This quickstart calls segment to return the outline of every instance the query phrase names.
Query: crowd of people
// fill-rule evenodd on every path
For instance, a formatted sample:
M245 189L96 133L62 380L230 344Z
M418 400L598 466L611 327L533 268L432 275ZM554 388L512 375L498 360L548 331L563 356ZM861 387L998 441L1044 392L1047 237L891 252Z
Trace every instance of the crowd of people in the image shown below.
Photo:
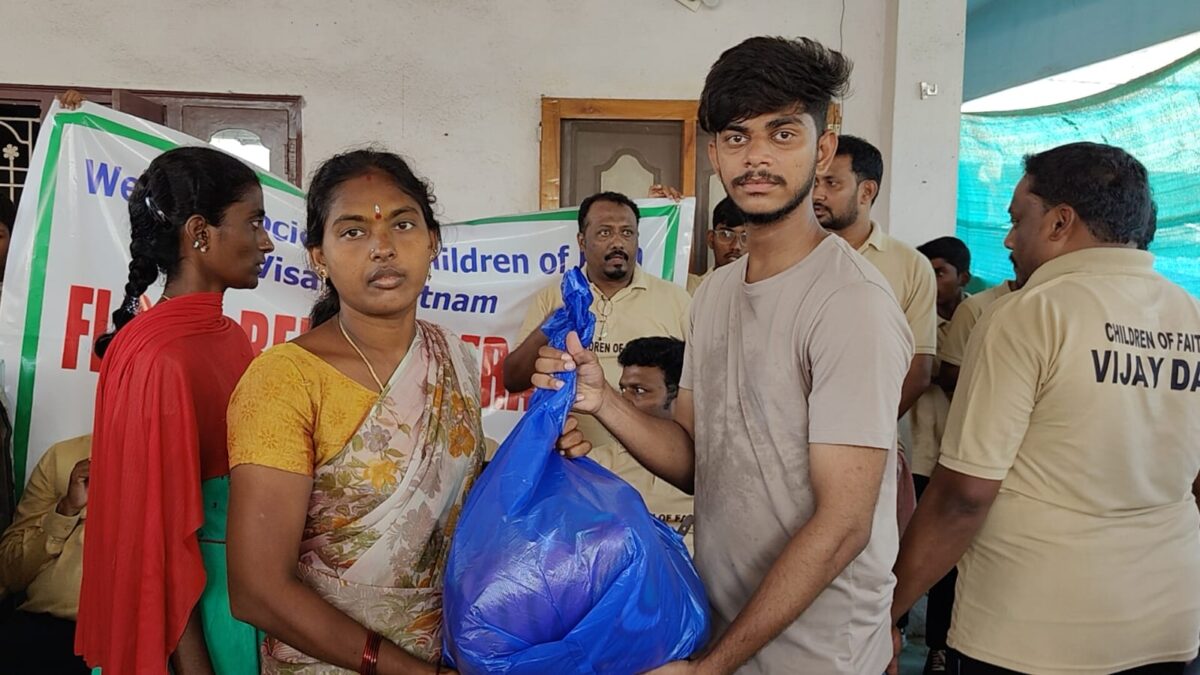
M1145 166L1118 147L1076 142L1028 156L1009 207L1013 278L970 296L971 255L964 242L945 236L914 248L889 235L871 211L885 179L882 153L867 140L828 130L827 110L849 85L850 61L813 40L759 37L726 50L709 70L700 98L699 123L714 139L706 151L728 195L716 206L706 241L715 267L682 287L657 278L637 265L639 208L627 195L601 191L578 206L578 240L593 298L595 341L553 350L539 327L563 301L555 281L533 299L503 369L507 389L561 388L559 372L577 372L575 410L553 450L571 459L588 455L636 487L649 510L684 536L712 603L713 641L690 660L666 664L654 673L810 673L860 675L894 671L906 613L928 592L926 673L1182 673L1200 644L1200 302L1152 270L1155 209ZM441 591L446 557L463 502L485 464L478 366L469 346L416 311L441 241L434 194L404 158L383 150L354 150L323 161L308 188L306 247L322 288L308 333L256 356L243 330L221 312L224 295L254 290L272 241L263 228L263 191L253 170L215 149L191 147L165 151L139 178L129 197L131 263L122 301L96 351L102 358L92 434L53 445L38 463L0 546L0 589L24 599L0 629L0 661L6 672L203 673L441 673ZM142 311L141 297L164 278L162 300ZM12 217L0 210L0 246L6 246Z

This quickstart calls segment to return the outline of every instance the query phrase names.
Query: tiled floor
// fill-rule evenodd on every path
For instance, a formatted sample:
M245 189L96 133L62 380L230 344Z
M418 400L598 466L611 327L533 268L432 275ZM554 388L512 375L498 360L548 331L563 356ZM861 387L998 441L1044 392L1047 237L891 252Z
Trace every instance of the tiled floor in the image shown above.
M924 629L926 609L926 598L922 597L910 612L906 646L901 654L900 663L900 675L921 675L923 669L927 651L924 641Z
M901 654L900 661L900 675L921 675L924 665L927 653L927 649L921 637L916 637L909 640Z

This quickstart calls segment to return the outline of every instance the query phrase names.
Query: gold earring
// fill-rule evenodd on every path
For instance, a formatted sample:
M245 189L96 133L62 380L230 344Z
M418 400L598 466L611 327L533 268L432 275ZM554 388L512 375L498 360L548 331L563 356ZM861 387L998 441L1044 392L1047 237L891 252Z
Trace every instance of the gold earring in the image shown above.
M328 277L327 269L323 266L318 268L317 274L322 284L327 283Z

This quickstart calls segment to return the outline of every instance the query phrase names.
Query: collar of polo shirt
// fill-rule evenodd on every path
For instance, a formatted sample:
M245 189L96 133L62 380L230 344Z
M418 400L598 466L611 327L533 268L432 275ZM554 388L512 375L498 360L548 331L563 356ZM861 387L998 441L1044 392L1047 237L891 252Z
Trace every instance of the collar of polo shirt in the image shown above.
M1131 248L1111 247L1091 247L1067 253L1042 264L1030 277L1024 288L1030 288L1067 274L1084 271L1091 272L1108 272L1120 270L1149 272L1153 269L1154 257L1152 253Z

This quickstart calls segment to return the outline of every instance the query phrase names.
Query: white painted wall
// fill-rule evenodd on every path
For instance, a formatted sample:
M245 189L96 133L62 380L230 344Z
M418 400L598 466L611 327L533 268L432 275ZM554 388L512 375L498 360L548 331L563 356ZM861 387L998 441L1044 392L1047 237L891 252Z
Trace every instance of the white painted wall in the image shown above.
M890 233L916 246L937 237L954 234L956 222L958 153L963 82L963 60L966 13L966 3L941 0L888 0L890 15L887 23L891 32L887 52L885 108L890 101L889 119L884 121L881 148L887 162L883 190L888 201L880 200ZM936 85L939 94L923 99L920 95L920 82ZM856 129L848 124L845 131L856 134Z
M159 2L59 0L51 2L0 0L0 24L7 58L0 59L0 82L38 84L301 95L306 100L302 116L306 175L328 154L373 141L405 154L434 184L446 218L458 219L537 209L540 97L696 98L708 68L723 49L755 34L808 35L836 48L840 43L856 64L852 95L846 103L844 128L871 139L890 138L899 149L921 144L904 140L929 120L896 114L884 85L889 73L887 4L912 4L940 26L946 13L937 0L845 0L826 0L724 0L718 8L692 13L673 0L377 0L315 1L163 0ZM927 49L930 61L958 63L958 82L941 81L947 91L961 84L962 35L946 54ZM920 151L956 157L958 123L954 120L953 142ZM947 215L937 221L953 222L953 201L924 207ZM954 181L953 165L939 180ZM937 102L950 103L951 93Z

